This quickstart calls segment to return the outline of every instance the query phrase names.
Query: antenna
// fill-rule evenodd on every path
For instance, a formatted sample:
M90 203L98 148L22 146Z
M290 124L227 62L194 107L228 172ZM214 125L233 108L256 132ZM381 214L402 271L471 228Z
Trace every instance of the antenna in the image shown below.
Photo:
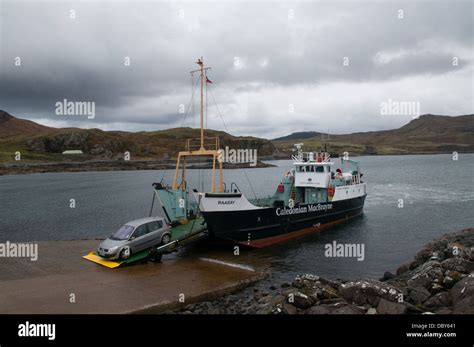
M304 144L305 143L298 143L293 145L296 149L297 150L301 150L301 149Z
M294 155L292 158L297 161L303 161L303 155L302 146L305 144L301 143L299 143L292 145L294 146L297 153L295 157Z

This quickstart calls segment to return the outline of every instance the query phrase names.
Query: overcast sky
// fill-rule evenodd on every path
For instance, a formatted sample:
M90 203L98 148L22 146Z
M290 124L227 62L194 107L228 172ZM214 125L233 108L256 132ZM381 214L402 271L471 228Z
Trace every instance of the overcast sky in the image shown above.
M228 130L235 135L251 135L271 138L297 131L326 131L340 133L397 128L412 119L411 115L381 115L381 103L391 101L419 102L421 113L457 115L474 113L473 98L474 55L473 50L473 1L390 2L374 1L243 2L239 1L185 2L164 1L30 2L0 0L0 68L0 108L14 115L58 128L68 126L130 131L163 129L183 125L183 114L179 114L179 104L188 106L191 95L190 71L198 67L193 62L201 55L212 68L208 76L213 82L211 91L218 105L217 109L209 93L208 128ZM63 100L96 102L96 117L89 120L84 116L55 115L55 103ZM194 118L190 110L183 126L197 126L197 103ZM15 66L15 57L21 57L21 66ZM125 57L130 57L130 67L124 64ZM348 65L344 66L344 57L348 57ZM218 108L223 115L224 123L219 116Z

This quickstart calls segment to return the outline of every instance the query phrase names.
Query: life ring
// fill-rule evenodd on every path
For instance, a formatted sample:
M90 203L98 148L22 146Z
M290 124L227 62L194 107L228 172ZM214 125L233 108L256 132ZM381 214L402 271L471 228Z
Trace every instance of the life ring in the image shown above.
M335 192L335 187L331 185L329 185L328 188L328 194L330 197L334 196Z

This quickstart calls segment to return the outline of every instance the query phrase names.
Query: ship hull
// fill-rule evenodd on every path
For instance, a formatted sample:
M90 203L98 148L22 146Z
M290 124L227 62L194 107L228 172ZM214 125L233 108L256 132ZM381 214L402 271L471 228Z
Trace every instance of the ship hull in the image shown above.
M272 207L260 209L202 212L212 236L216 238L228 240L252 247L260 248L287 241L310 233L317 232L332 226L346 221L361 214L366 195L354 198L321 204L304 204L291 209L287 207Z

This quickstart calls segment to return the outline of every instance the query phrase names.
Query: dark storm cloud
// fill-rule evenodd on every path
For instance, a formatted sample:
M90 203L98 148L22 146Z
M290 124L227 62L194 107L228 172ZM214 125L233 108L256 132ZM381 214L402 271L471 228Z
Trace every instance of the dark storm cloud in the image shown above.
M396 125L405 120L373 118L381 99L399 96L392 85L408 79L416 80L419 85L407 82L399 89L405 97L417 97L417 91L434 77L451 76L458 86L449 86L451 92L458 95L459 100L451 99L452 105L465 105L465 88L472 76L472 3L447 1L404 3L350 2L254 3L222 2L185 3L169 2L31 2L3 1L1 16L1 62L0 107L16 115L60 125L97 126L126 129L150 129L149 123L158 127L181 126L182 116L178 112L179 104L188 105L191 87L189 71L196 68L195 59L203 54L211 66L210 79L214 81L213 91L233 130L243 134L271 136L297 129L287 118L298 118L302 128L310 116L328 111L347 120L340 132L362 127L368 130ZM81 101L95 101L98 115L94 121L58 118L54 113L54 104L64 99ZM434 113L463 111L472 113L472 106L437 111L439 105L426 99L423 108ZM342 93L348 85L358 89L367 88L367 93L352 99ZM276 126L251 124L256 112ZM295 114L287 115L288 104L295 104ZM215 127L223 128L214 108ZM21 57L22 66L14 66L14 57ZM452 59L459 56L460 65L453 68ZM321 128L333 125L321 117ZM131 66L124 66L124 57L130 57ZM314 102L312 95L316 98L326 95L326 99ZM349 66L342 65L344 57L349 58ZM387 91L368 98L376 90ZM352 110L352 118L347 115L348 109ZM432 93L443 94L438 88ZM333 94L326 94L327 86ZM341 89L330 87L341 84ZM72 9L76 18L70 18Z

